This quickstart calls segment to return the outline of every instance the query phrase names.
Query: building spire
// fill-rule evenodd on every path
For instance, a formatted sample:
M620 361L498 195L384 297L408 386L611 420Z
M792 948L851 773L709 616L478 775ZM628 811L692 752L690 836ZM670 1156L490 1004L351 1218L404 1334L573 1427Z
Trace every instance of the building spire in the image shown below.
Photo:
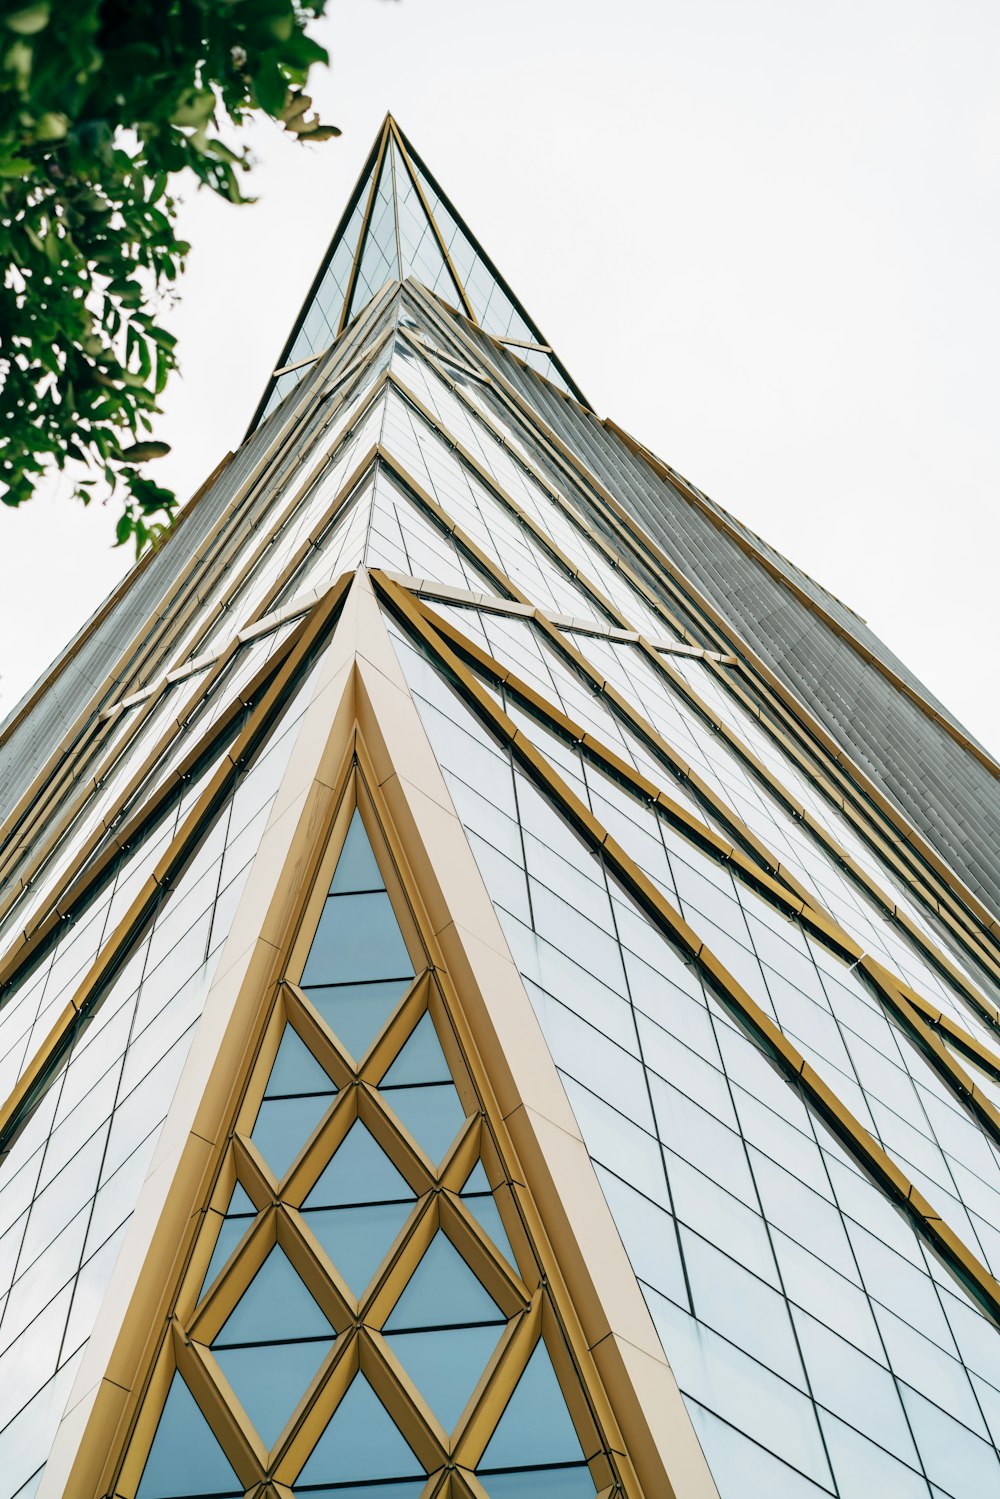
M539 329L451 204L390 113L384 120L318 272L275 368L283 372L272 377L254 419L253 426L279 402L300 376L295 366L328 348L387 281L413 277L486 333L508 344L522 360L563 391L585 400Z

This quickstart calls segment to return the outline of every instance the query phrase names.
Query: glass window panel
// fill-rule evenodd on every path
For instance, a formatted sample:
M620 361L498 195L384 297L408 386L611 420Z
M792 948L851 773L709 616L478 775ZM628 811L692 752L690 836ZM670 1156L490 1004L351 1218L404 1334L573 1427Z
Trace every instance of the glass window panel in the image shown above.
M191 1499L195 1496L231 1496L242 1499L244 1490L212 1431L180 1375L175 1373L137 1493L137 1499Z
M331 896L327 898L303 976L304 986L412 976L413 969L387 894L383 892Z
M487 1472L491 1469L577 1462L584 1456L545 1344L539 1340L488 1444L476 1472Z
M597 1165L596 1171L617 1228L637 1277L683 1306L689 1303L675 1223L671 1215L616 1176Z
M450 1082L451 1074L429 1012L423 1015L382 1080L380 1087L385 1088L399 1085Z
M318 1240L356 1298L360 1298L397 1237L411 1210L410 1202L373 1204L354 1207L306 1210L304 1214L305 1223Z
M285 1025L276 1057L264 1093L265 1099L317 1093L331 1095L336 1092L335 1086L313 1054L290 1025Z
M230 1210L223 1219L208 1268L199 1295L199 1302L204 1296L206 1291L213 1283L219 1272L256 1217L256 1212L242 1188L238 1184L230 1205ZM237 1193L250 1204L249 1212L234 1213L232 1209L237 1200Z
M387 1103L433 1164L438 1164L453 1141L464 1120L465 1115L454 1084L443 1084L387 1089L385 1095Z
M333 1329L281 1249L276 1246L270 1252L220 1331L212 1346L266 1342L317 1337L333 1338Z
M517 1263L496 1203L492 1195L463 1194L462 1198L464 1205L483 1231L513 1268L517 1269Z
M310 1000L333 1032L354 1058L361 1060L409 987L410 979L405 977L388 981L304 988Z
M966 1495L982 1495L1000 1487L1000 1458L992 1444L980 1438L937 1406L902 1383L901 1393L919 1449L924 1468L932 1482L959 1499Z
M503 1473L479 1474L480 1483L491 1499L594 1499L595 1488L586 1464L548 1469L512 1471Z
M358 1373L341 1401L299 1476L298 1485L342 1483L422 1476L421 1465L363 1374Z
M276 1176L281 1179L303 1148L331 1104L330 1094L263 1100L250 1137Z
M842 1421L825 1411L820 1411L820 1418L841 1499L895 1499L927 1499L928 1489L926 1479Z
M339 858L330 888L330 894L383 890L385 886L363 824L359 810L356 808L352 816L345 842Z
M308 1387L329 1349L330 1342L310 1341L213 1349L214 1355L231 1387L268 1448L272 1446Z
M503 1331L501 1326L461 1327L440 1330L389 1334L386 1341L446 1431L451 1432L468 1401Z
M502 1312L446 1235L438 1231L385 1323L384 1331L391 1332L413 1329L504 1320Z
M885 1368L856 1350L820 1323L803 1313L794 1313L803 1356L817 1401L891 1451L903 1461L918 1467L917 1456L894 1381Z
M693 1399L687 1398L686 1405L720 1494L725 1499L730 1496L746 1499L803 1499L820 1499L831 1492L807 1479Z
M722 1418L770 1448L780 1458L822 1486L833 1488L813 1405L805 1395L746 1354L651 1290L646 1298L665 1351L683 1393L699 1401Z
M416 1195L362 1122L358 1120L353 1125L304 1202L305 1208L330 1207L375 1202L414 1200Z
M786 1304L783 1297L722 1252L682 1226L680 1237L695 1315L793 1384L805 1389L804 1376Z

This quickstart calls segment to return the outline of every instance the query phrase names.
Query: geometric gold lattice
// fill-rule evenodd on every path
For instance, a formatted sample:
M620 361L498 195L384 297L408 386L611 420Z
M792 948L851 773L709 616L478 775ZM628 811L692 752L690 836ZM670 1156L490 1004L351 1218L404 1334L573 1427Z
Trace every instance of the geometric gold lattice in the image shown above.
M450 1494L468 1499L578 1499L636 1491L602 1434L511 1185L514 1179L456 1029L442 976L429 965L414 915L390 860L366 786L355 769L340 808L332 846L266 1018L172 1317L112 1492L124 1499L310 1494L336 1499L413 1499Z

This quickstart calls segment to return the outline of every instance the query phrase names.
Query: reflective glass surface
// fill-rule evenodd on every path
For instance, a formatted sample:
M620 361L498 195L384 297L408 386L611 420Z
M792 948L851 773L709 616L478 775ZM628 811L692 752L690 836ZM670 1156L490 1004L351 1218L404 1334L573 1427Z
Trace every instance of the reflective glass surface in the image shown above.
M399 655L607 1197L724 1498L750 1491L809 1495L877 1492L964 1494L996 1480L1000 1470L995 1445L996 1335L918 1235L703 984L699 974L651 923L421 657L399 638ZM667 897L941 1211L990 1263L994 1147L892 1020L858 973L585 760L525 728Z

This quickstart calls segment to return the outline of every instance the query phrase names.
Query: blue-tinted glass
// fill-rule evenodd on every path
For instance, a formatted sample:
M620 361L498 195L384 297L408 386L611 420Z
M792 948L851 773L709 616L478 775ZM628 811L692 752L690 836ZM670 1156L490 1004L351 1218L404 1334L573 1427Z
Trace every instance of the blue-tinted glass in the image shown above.
M512 1267L517 1268L517 1263L493 1195L462 1195L463 1203L471 1215L494 1245L506 1258Z
M437 1164L452 1143L464 1119L464 1112L453 1084L449 1083L421 1087L390 1089L385 1092L386 1101L406 1128L424 1151L431 1162Z
M447 1432L451 1432L465 1407L503 1331L503 1326L492 1325L484 1327L465 1327L423 1332L390 1334L388 1340L392 1350L431 1409Z
M328 896L305 968L302 983L307 986L412 976L413 969L388 896L384 891L370 893Z
M477 1475L483 1487L491 1499L594 1499L595 1487L586 1464L567 1467Z
M358 1372L299 1476L298 1485L345 1483L416 1477L422 1473L421 1465L363 1374Z
M286 1025L264 1094L264 1098L281 1097L299 1094L323 1093L332 1094L336 1092L335 1086L315 1057L291 1026Z
M415 1194L361 1120L357 1120L353 1125L305 1200L305 1208L330 1207L370 1202L385 1202L403 1199L414 1200Z
M412 1202L375 1204L348 1208L321 1209L307 1212L304 1217L308 1227L319 1241L355 1297L360 1298L397 1236L411 1210Z
M272 1249L215 1339L212 1348L240 1343L253 1343L316 1337L333 1338L333 1330L325 1316L281 1249L277 1246Z
M184 1499L190 1496L243 1496L244 1490L203 1415L179 1374L175 1373L137 1493L137 1499Z
M408 1329L505 1320L500 1309L444 1233L438 1231L406 1286L384 1326L386 1332Z
M566 1464L582 1461L583 1454L545 1345L539 1341L484 1453L477 1471L540 1464Z
M330 1105L331 1095L313 1095L304 1097L265 1099L262 1103L251 1138L274 1173L280 1180L300 1152Z
M354 1058L361 1060L409 987L410 978L402 977L390 981L315 987L306 990L311 1001L329 1027Z
M398 1481L387 1484L380 1483L357 1485L318 1486L296 1484L293 1491L295 1494L308 1495L310 1499L416 1499L423 1491L425 1484L424 1478L412 1481Z
M212 1285L219 1272L252 1222L251 1217L227 1217L223 1221L203 1283L199 1297L200 1302L208 1288Z
M331 1340L257 1345L248 1347L213 1349L214 1355L231 1387L268 1448L272 1447L317 1371L331 1345Z
M255 1216L257 1210L251 1199L241 1184L236 1182L226 1213L226 1217L235 1216Z
M462 1197L470 1194L491 1193L491 1188L482 1161L478 1159L462 1189Z
M384 883L364 828L359 811L355 809L330 888L330 894L384 889Z
M429 1012L425 1013L383 1078L380 1086L384 1088L404 1085L451 1081L451 1074Z

